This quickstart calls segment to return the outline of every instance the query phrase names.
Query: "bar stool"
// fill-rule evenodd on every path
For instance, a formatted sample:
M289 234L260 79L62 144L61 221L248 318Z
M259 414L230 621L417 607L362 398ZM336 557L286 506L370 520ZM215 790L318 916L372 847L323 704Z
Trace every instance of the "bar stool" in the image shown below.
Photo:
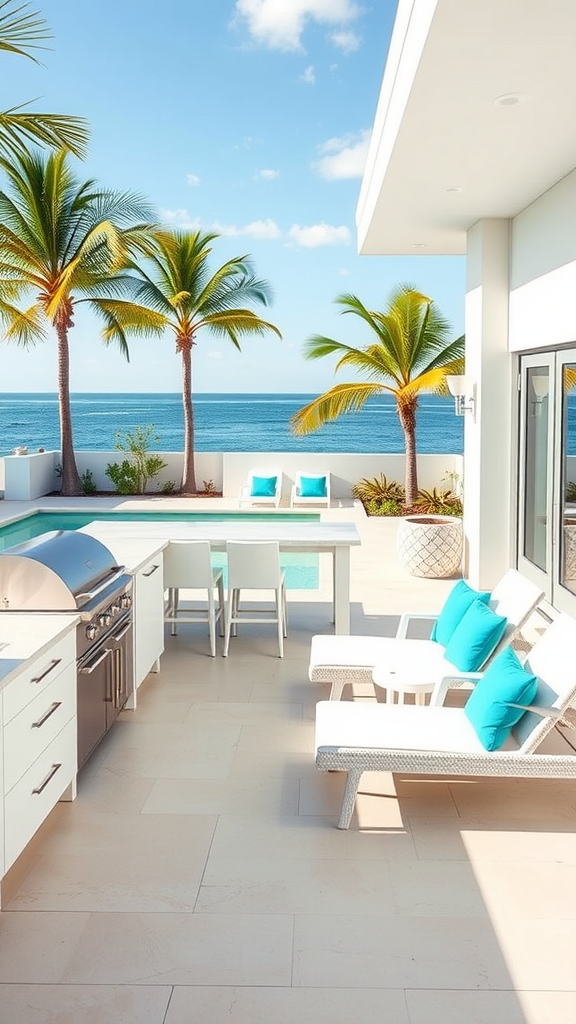
M220 623L220 635L223 635L222 622L224 611L223 570L213 568L211 562L211 549L209 541L189 540L172 540L164 552L164 589L169 592L164 612L164 621L171 624L171 635L176 635L178 622L205 622L209 623L210 645L212 658L216 653L216 624ZM204 608L192 607L190 603L180 604L179 589L206 591L206 604ZM218 596L217 607L215 600L215 590Z

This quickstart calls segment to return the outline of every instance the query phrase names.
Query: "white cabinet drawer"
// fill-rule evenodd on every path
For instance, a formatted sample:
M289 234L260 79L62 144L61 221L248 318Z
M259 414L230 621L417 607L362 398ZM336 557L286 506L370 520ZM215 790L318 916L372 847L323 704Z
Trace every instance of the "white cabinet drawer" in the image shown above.
M12 865L54 806L76 774L77 747L76 722L73 718L64 728L5 797L4 846L6 871Z
M3 719L5 724L18 714L24 707L52 682L54 678L76 659L75 629L71 631L52 645L44 655L39 657L26 669L21 672L2 692L3 710Z
M76 667L74 663L69 665L62 671L4 727L4 792L8 792L58 734L71 717L76 717ZM15 680L12 685L17 686L20 680Z

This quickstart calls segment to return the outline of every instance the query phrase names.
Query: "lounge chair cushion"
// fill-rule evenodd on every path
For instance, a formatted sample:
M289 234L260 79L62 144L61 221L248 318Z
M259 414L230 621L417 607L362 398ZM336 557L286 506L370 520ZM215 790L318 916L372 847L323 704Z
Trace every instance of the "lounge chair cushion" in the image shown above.
M538 686L537 677L524 669L512 648L506 648L495 659L484 675L477 683L464 708L467 717L475 729L479 739L486 750L491 751L500 749L510 734L513 727L525 713L522 709L510 706L513 704L531 705L534 701Z
M506 628L507 620L504 616L499 616L478 597L473 601L450 637L445 650L445 658L462 671L479 671L497 645Z
M306 498L317 498L326 497L326 476L308 476L302 475L300 478L300 496Z
M265 477L253 476L252 481L250 495L252 497L275 497L277 478L276 476Z
M476 599L488 604L490 597L490 593L477 591L470 587L464 580L460 580L452 589L433 627L430 639L434 640L446 647L455 629L472 603Z

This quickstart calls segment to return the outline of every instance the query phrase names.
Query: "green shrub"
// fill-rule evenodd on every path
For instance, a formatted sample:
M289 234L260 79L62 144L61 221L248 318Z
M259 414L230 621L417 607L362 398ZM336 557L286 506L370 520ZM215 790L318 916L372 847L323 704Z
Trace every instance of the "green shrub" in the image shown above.
M127 457L120 463L107 464L106 472L120 494L140 494L145 493L148 483L152 479L167 465L158 454L149 454L151 444L158 444L160 440L159 436L153 434L155 426L151 425L145 428L137 427L133 432L127 431L124 438L119 430L116 434L116 450L126 453Z
M368 515L373 516L399 516L403 514L403 505L401 501L393 499L381 499L373 498L364 503L364 507Z
M570 481L566 483L565 496L565 500L568 502L576 502L576 482Z
M91 470L87 469L84 473L81 474L82 493L86 495L92 495L96 493L96 484Z

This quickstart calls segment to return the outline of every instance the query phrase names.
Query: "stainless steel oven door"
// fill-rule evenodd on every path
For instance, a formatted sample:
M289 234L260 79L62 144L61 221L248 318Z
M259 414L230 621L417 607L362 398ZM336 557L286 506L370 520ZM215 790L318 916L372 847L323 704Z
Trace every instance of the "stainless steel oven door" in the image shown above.
M111 665L110 688L106 703L107 727L109 727L132 695L134 687L133 656L133 623L131 615L128 620L120 623L106 639L106 646L111 656Z
M77 676L78 767L82 766L104 736L132 693L134 684L132 641L133 622L131 613L116 623L90 650L78 663Z

